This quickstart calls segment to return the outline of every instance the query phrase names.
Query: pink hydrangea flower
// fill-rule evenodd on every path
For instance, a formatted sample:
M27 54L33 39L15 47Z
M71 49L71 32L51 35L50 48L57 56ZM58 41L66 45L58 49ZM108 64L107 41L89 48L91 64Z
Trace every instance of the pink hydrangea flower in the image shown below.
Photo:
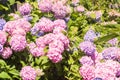
M26 36L26 34L25 30L21 28L19 28L15 29L12 33L12 35L19 35Z
M28 3L24 3L20 8L19 6L19 11L21 14L22 15L26 15L30 14L32 8L30 4Z
M35 49L33 48L37 47L35 43L33 42L30 43L26 45L31 49Z
M118 62L111 60L106 60L106 61L101 63L97 63L95 69L95 77L99 77L103 79L104 80L114 80L116 78L116 74L118 70L119 68L120 70L120 64Z
M35 57L39 57L45 54L44 52L44 48L38 47L34 48L33 49L31 48L30 50L31 54Z
M12 51L10 47L5 47L1 55L3 57L1 58L7 59L12 55Z
M63 5L64 4L60 1L57 2L53 4L55 5L53 5L52 10L54 14L55 18L64 18L66 16L67 12L67 7Z
M21 76L23 80L36 80L36 76L37 76L35 69L30 66L25 66L25 68L24 66L20 72L20 76Z
M52 9L52 1L50 0L40 0L40 2L38 2L38 6L41 11L44 12L50 12Z
M60 50L60 52L61 54L64 50L64 44L59 40L55 40L49 44L49 49L54 48L58 48L56 49Z
M13 49L15 51L21 51L25 49L27 44L26 39L26 37L25 36L17 35L13 35L10 40L10 45L12 50Z
M79 60L82 65L86 65L84 64L89 65L93 65L94 63L92 59L90 58L92 57L84 56Z
M44 32L51 32L53 29L54 28L53 23L50 19L44 17L42 18L41 18L37 24L38 27L39 25L39 30L40 30Z
M5 25L3 31L5 31L9 33L9 34L13 34L11 33L16 29L15 25L15 21L8 21Z
M52 33L50 33L43 36L43 43L47 45L48 44L52 42L55 38L55 35Z
M4 31L0 31L0 44L3 45L4 45L7 40L7 36L5 32Z
M15 24L16 22L16 25L15 28L16 26L25 30L25 32L29 32L31 28L31 25L27 20L23 19L20 19L16 20Z
M80 68L80 72L79 70L80 75L85 79L83 80L94 80L95 74L94 73L95 69L94 66L84 65L81 67Z
M52 51L49 51L47 55L50 60L54 63L57 63L61 61L62 59L62 55L60 53Z
M65 48L68 48L69 44L69 40L64 34L60 33L58 34L56 34L55 37L56 39L61 41L62 42L63 42Z
M56 27L60 27L65 29L67 26L65 21L61 19L58 19L54 21L54 25L55 29Z
M64 32L66 32L64 28L59 27L55 27L57 28L54 28L53 33L56 34Z
M36 45L39 47L45 47L45 44L43 43L44 41L44 37L40 37L36 39Z
M22 28L22 29L26 31L24 32L26 32L30 31L31 25L29 22L24 19L17 19L19 20L9 21L5 24L5 25L3 30L7 32L11 35L13 31L17 29L18 28Z
M85 10L85 8L84 7L80 5L81 6L77 6L76 9L78 12L84 12Z

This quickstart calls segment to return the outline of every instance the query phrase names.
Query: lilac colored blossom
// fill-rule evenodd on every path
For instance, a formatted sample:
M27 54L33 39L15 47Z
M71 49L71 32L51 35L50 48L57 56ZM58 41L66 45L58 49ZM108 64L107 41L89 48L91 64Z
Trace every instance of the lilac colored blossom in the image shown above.
M44 48L40 47L34 47L36 48L32 48L31 47L30 52L34 57L39 57L43 55L44 55Z
M102 12L100 11L95 11L96 17L96 19L98 19L102 16Z
M65 17L64 19L67 24L70 19L70 17Z
M84 12L85 10L86 9L82 6L80 5L76 7L77 12Z
M16 19L20 19L20 16L19 15L14 13L10 13L9 16L12 16L16 21Z
M53 29L54 28L53 23L50 19L44 17L42 18L41 18L37 24L39 28L40 31L47 32L51 32Z
M68 37L61 33L58 34L56 34L55 37L56 39L62 41L64 45L64 48L68 48L69 44L69 39L67 38Z
M54 14L55 18L64 18L66 16L67 12L67 7L64 5L63 4L61 1L59 1L55 3L54 4L52 8L52 10Z
M114 38L108 41L108 43L112 45L113 46L114 46L118 43L118 39L116 38Z
M45 35L44 34L44 32L43 31L39 31L36 35L38 37Z
M98 77L93 80L101 80L103 79Z
M30 14L32 8L30 4L28 3L24 3L20 8L19 6L19 11L21 14L22 15L26 15Z
M19 28L15 29L12 33L12 35L19 35L26 36L26 34L25 30L21 28Z
M24 66L20 72L20 76L21 76L23 80L36 80L37 75L35 69L30 66L25 66L25 68Z
M39 31L39 28L37 22L31 29L31 34L34 35Z
M3 28L6 23L6 21L4 19L0 19L0 30L3 30Z
M0 31L0 44L3 45L6 43L7 39L7 35L4 31Z
M12 52L12 51L10 47L5 47L1 55L3 57L1 58L8 59L10 56L11 58Z
M92 57L84 56L79 60L82 65L86 65L84 64L89 65L93 65L94 63L92 59L90 58Z
M96 37L97 39L97 36L95 32L91 29L89 30L88 30L84 36L84 40L86 41L90 41L93 42Z
M59 40L55 40L49 44L49 48L58 48L56 49L60 50L60 52L61 54L64 50L64 44Z
M84 80L93 80L95 76L94 72L95 70L94 66L84 65L81 67L80 66L80 71L79 72L81 76L82 76Z
M51 50L50 52L49 50L47 55L50 60L54 63L57 63L61 61L62 59L62 55L60 53L56 52L55 52Z
M19 35L13 35L10 40L10 45L12 50L13 49L15 51L21 51L25 49L27 45L26 38L25 36Z
M52 9L52 1L50 0L40 0L38 3L38 5L39 9L43 12L50 12Z
M28 15L22 17L24 18L24 19L28 21L30 21L34 18L32 16Z
M64 32L66 32L64 28L59 27L55 27L57 28L54 28L53 33L56 34Z
M1 53L2 51L3 53L3 45L0 44L0 55Z
M107 49L103 50L102 54L104 59L110 59L117 60L117 59L119 56L120 49L116 47L108 47L110 48L105 48Z
M53 24L54 28L59 27L64 28L64 30L67 26L65 21L61 19L58 19L54 21L54 26Z
M79 47L81 50L82 51L87 55L89 56L93 56L96 50L96 49L95 45L91 42L87 41L83 41L85 42L80 43Z

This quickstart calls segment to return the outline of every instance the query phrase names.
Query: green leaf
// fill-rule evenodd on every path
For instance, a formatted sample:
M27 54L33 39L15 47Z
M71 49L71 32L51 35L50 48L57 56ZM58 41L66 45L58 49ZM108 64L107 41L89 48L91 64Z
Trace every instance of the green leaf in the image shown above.
M5 61L0 59L0 65L5 66L3 65L7 65Z
M8 79L12 80L12 79L9 74L3 71L3 72L0 73L0 78L4 79Z
M19 77L19 72L17 70L13 69L14 70L10 70L9 73L14 75L18 75Z
M0 4L0 10L4 10L2 9L7 10L9 9L7 7Z
M40 57L41 63L41 65L45 64L49 61L47 56L42 56Z
M116 37L120 35L117 35L119 34L113 33L102 37L95 41L95 43L107 42L107 41Z
M15 2L15 0L9 0L10 5L13 5Z

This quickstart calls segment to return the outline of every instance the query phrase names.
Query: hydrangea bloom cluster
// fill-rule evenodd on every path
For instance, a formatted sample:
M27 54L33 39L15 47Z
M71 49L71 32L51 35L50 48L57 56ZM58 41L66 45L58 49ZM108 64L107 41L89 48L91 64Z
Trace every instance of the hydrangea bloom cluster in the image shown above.
M21 76L23 80L36 80L37 74L36 75L36 70L30 66L25 66L25 68L24 66L20 72L20 76Z
M44 55L45 54L44 50L46 46L47 48L47 44L49 48L47 54L48 58L54 63L60 62L62 59L62 54L65 48L67 48L69 44L69 40L68 39L65 35L61 33L57 34L50 33L48 34L47 34L38 38L37 40L36 38L36 44L34 43L29 44L29 48L30 52L33 56L38 57Z
M116 47L111 47L109 48L108 48L102 51L104 52L100 53L95 53L95 63L93 59L92 61L92 58L88 56L83 56L80 60L80 61L82 65L80 68L80 71L79 71L82 76L84 80L119 80L120 78L119 76L120 66L119 62L118 62L114 60L119 58L119 51L120 49Z
M32 8L30 4L28 3L24 3L20 8L19 6L19 11L21 14L22 15L29 15L31 11Z
M111 80L118 79L116 76L116 74L120 68L120 64L118 62L110 60L106 60L105 62L99 62L94 65L85 64L84 63L80 69L80 73L85 80L96 80L96 78L101 78L103 80Z
M58 33L66 30L64 29L67 27L65 21L61 19L58 19L54 21L54 22L47 18L44 17L40 19L38 23L37 22L31 30L31 33L34 35L38 34L37 35L39 38L39 35L42 36L44 35L44 32L52 32L53 30L53 33Z
M69 44L69 42L68 38L61 32L66 30L64 29L67 27L65 21L61 19L58 19L53 22L49 19L43 17L43 19L42 17L36 25L35 23L35 25L32 29L32 34L35 34L40 31L49 32L54 32L52 33L46 34L41 36L38 38L37 38L35 43L32 43L28 44L29 50L31 54L35 57L39 57L40 56L45 55L44 49L47 47L48 47L48 51L46 52L49 59L54 63L60 62L62 59L62 54L64 50L68 48Z
M2 55L1 53L2 58L7 59L10 57L11 57L12 53L12 49L9 47L5 47L3 50Z
M88 30L84 36L84 40L86 41L90 41L93 42L96 37L97 39L97 36L95 32L91 29L89 30Z
M119 58L120 56L119 52L120 54L120 49L116 47L110 47L105 49L104 49L102 53L104 59L109 59L116 60L120 60Z
M4 28L4 31L8 32L11 37L10 41L9 42L10 45L12 50L13 49L15 51L21 51L25 49L27 43L26 38L26 32L30 31L31 25L29 22L24 19L18 19L16 20L7 22Z
M0 56L1 54L2 58L7 59L12 55L12 51L10 47L3 47L5 44L7 40L7 36L6 32L2 31L0 31Z
M52 8L52 12L53 11L55 17L58 18L64 18L66 16L67 12L67 7L63 5L63 3L59 1L55 3L54 4Z
M40 0L38 3L38 5L39 9L43 12L50 12L52 9L52 4L53 6L52 0Z
M4 19L0 19L0 30L3 30L3 28L6 23L6 21Z
M43 12L50 12L50 11L54 13L55 18L63 18L70 12L66 10L69 10L69 7L65 6L67 5L63 5L66 3L66 0L59 1L51 0L40 0L39 2L38 0L38 5L39 9Z
M96 47L95 46L92 42L88 41L85 41L81 43L80 44L79 46L81 50L82 51L87 55L93 57L96 51Z

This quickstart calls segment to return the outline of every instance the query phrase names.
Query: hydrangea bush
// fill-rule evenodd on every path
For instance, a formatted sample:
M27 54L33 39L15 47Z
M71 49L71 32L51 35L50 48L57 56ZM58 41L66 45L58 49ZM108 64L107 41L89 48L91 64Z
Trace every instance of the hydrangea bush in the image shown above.
M0 80L120 80L120 43L120 35L119 31L120 21L120 4L119 0L101 0L97 1L91 0L1 0L0 3Z

